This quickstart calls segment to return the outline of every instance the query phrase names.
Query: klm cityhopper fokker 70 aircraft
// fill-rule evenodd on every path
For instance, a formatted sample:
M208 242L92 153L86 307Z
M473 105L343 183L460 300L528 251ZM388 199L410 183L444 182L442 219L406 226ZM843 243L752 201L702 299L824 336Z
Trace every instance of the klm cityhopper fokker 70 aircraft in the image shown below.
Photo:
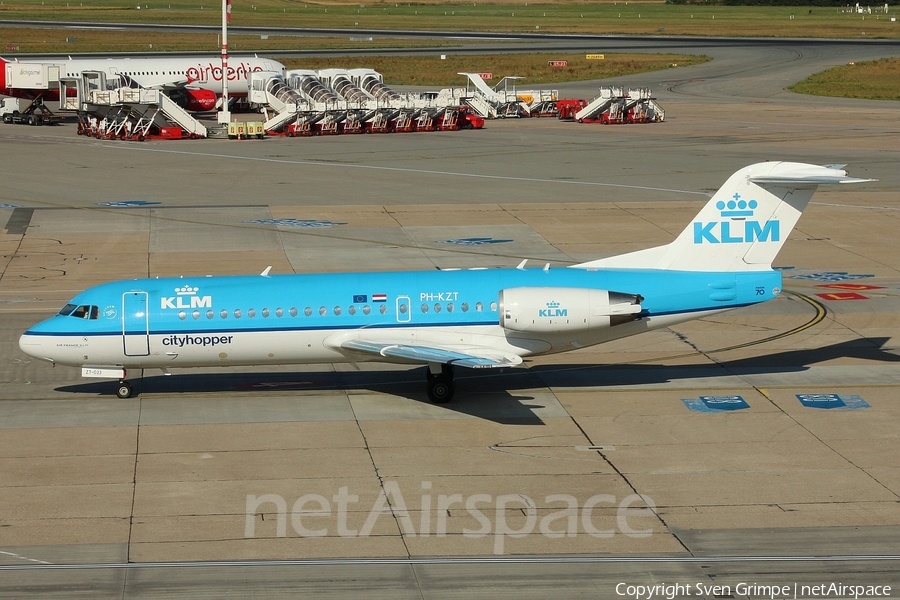
M124 398L133 394L125 372L131 369L379 361L427 365L427 393L433 402L446 402L454 396L454 367L493 368L519 365L527 357L582 348L769 300L781 293L781 275L770 266L819 184L872 181L848 177L841 165L818 166L798 163L773 162L750 165L733 175L671 244L562 268L525 268L525 262L513 269L277 275L237 276L143 279L107 283L80 293L56 315L22 334L19 347L27 354L49 362L82 367L83 376L119 378L118 396Z

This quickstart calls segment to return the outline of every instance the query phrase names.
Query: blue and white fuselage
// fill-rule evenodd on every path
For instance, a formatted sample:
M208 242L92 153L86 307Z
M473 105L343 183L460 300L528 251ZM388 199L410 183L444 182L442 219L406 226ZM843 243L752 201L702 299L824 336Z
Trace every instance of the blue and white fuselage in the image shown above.
M616 269L603 271L572 268L544 269L540 268L377 273L171 278L122 281L97 286L76 296L61 313L27 330L20 345L28 353L63 365L119 365L126 368L222 366L269 364L320 363L385 359L380 354L364 354L341 346L344 341L358 339L375 342L463 349L477 347L522 357L571 350L682 322L702 315L769 300L779 293L782 279L779 272L719 273ZM567 290L611 290L642 298L639 311L620 324L592 327L576 316L577 307L566 300ZM515 308L501 303L501 291L522 289L534 319L566 321L553 330L524 331L501 325L501 313Z
M568 267L460 270L276 275L196 277L130 280L103 284L80 293L55 316L30 328L20 338L20 347L26 354L55 363L82 367L84 376L120 377L119 396L131 395L125 376L127 369L382 361L429 365L428 395L437 402L453 396L453 367L487 368L519 365L525 357L582 348L772 299L781 292L782 278L770 265L819 183L857 183L841 169L793 163L760 163L735 173L673 242L666 245Z

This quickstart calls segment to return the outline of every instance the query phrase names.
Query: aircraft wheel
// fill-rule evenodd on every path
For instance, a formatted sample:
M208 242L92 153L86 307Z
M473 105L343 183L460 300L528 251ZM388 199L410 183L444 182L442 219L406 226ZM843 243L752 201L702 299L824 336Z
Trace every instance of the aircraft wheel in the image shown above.
M131 397L133 390L131 384L126 381L121 381L118 386L116 392L117 397L124 399Z
M452 400L455 390L455 386L453 381L441 375L432 377L428 382L427 387L427 394L430 400L436 404L443 404Z

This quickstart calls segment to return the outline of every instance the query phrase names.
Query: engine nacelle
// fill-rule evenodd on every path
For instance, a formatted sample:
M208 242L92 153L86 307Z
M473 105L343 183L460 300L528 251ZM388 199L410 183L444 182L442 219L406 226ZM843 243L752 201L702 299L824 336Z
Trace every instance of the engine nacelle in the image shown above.
M191 112L199 112L210 111L214 109L217 101L216 93L209 90L195 89L187 89L182 100L182 107Z
M505 329L522 332L555 333L569 331L583 331L614 326L637 319L642 309L640 304L644 299L639 295L587 288L535 287L520 287L501 290L499 297L500 309L500 325Z

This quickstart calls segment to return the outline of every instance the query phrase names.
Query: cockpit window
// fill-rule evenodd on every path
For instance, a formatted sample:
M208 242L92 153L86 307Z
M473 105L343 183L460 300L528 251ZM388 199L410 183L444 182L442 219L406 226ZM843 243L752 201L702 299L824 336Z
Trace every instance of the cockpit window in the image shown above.
M70 311L70 316L80 318L95 320L99 318L99 307L92 305L81 305L74 309L74 311ZM66 310L67 306L62 310Z
M76 308L76 304L66 304L59 312L58 314L62 316L67 316L71 314Z

